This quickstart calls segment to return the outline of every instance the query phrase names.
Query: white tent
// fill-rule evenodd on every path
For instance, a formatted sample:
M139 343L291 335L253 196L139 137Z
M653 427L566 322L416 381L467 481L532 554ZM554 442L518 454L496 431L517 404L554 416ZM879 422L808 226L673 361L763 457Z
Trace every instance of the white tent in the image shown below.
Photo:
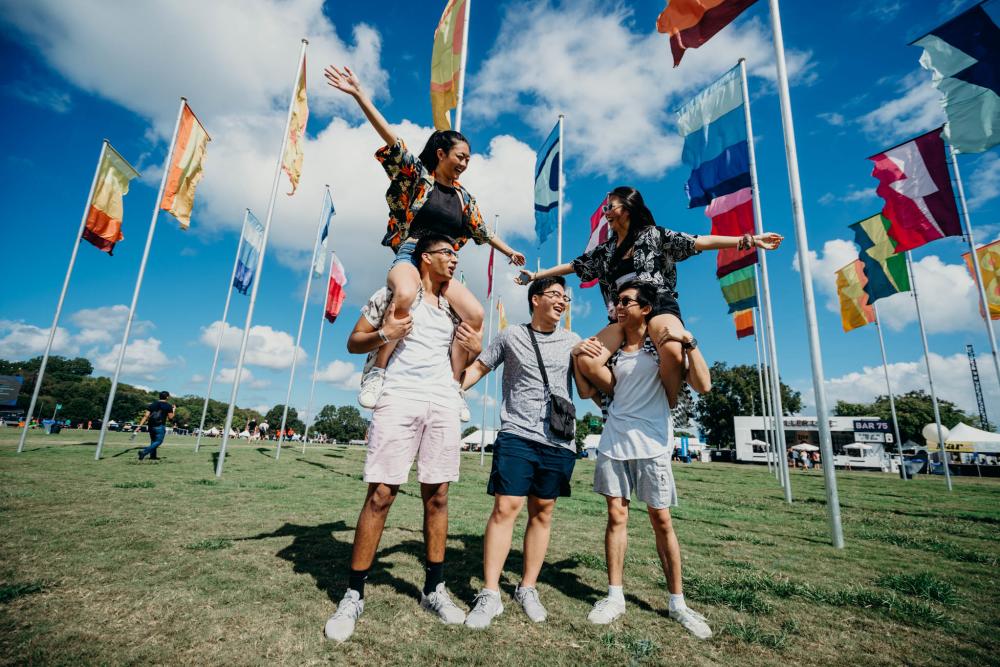
M482 439L483 435L481 430L478 429L462 439L463 445L467 448L478 450L479 446L483 441ZM492 445L497 435L497 431L493 429L486 429L485 434L485 445Z
M972 452L988 454L1000 454L1000 434L981 430L959 422L952 430L946 440L946 447L949 451Z

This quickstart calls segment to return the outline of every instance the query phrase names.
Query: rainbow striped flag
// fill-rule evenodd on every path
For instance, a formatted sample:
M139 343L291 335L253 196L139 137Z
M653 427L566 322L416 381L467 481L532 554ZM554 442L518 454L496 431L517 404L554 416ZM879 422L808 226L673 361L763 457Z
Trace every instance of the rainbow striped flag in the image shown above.
M719 283L726 301L729 306L729 314L757 306L757 293L754 266L749 266L730 273L720 279Z
M874 309L868 301L868 296L865 291L867 280L864 270L864 263L860 260L855 260L836 272L836 283L841 312L842 325L845 332L864 326L875 321Z
M431 103L434 127L438 130L452 129L448 111L457 107L461 72L461 63L467 5L466 0L449 0L442 14L434 34L431 68Z
M756 0L668 0L668 4L657 19L657 32L670 35L670 42L675 68L679 65L686 49L700 47L735 19Z
M195 190L203 175L203 166L207 145L211 139L186 102L182 112L162 200L159 207L169 212L178 220L182 229L189 229L194 200Z
M130 181L139 176L138 172L106 141L102 155L82 237L100 250L112 255L115 244L124 239L121 231L123 212L123 196L128 193Z
M752 308L733 313L734 324L736 329L736 338L740 339L751 336L755 334L753 312Z

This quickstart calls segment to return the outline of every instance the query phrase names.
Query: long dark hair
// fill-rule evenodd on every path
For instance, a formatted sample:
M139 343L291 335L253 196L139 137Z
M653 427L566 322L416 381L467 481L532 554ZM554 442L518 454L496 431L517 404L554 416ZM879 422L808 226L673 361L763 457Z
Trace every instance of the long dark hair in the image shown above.
M437 130L430 136L418 157L425 168L432 172L436 171L439 161L436 150L442 149L447 155L457 143L463 142L469 144L468 139L458 131L452 130Z
M612 265L617 264L632 247L638 234L647 228L656 224L651 212L646 205L640 192L631 186L618 186L609 193L609 204L612 196L618 198L625 209L629 214L629 228L621 244L617 246L612 256Z

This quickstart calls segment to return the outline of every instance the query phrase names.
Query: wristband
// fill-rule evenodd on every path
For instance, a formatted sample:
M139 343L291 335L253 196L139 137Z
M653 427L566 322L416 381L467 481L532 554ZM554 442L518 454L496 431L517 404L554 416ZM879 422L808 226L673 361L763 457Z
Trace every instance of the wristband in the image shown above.
M383 344L387 344L391 341L390 340L384 332L382 328L378 328L377 333L379 337Z

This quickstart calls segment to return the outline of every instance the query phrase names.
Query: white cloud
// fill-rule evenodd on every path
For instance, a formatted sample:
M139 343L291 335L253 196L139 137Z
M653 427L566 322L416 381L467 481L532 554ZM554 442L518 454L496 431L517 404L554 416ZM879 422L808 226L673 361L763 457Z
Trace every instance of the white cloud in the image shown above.
M245 363L273 369L282 369L289 368L293 357L294 339L289 333L277 330L265 325L253 325L250 330ZM243 333L242 328L227 324L223 335L222 350L228 357L235 359L239 352ZM199 341L213 350L217 343L222 321L216 321L203 329ZM309 357L300 346L297 353L298 364L302 364ZM232 382L232 374L228 381Z
M71 97L68 93L40 85L36 82L18 81L5 86L6 92L21 100L61 114L69 112L72 107Z
M820 291L826 294L828 298L825 304L827 310L839 313L839 302L836 291L836 281L835 272L859 257L857 247L852 242L840 239L836 239L825 242L821 255L814 250L809 250L811 272L814 282ZM792 269L799 273L799 259L797 253L792 260Z
M43 354L51 328L42 328L19 321L5 320L0 320L0 358L11 360L23 360ZM58 326L53 342L52 353L72 356L78 354L79 348L72 336L66 329Z
M540 144L555 123L559 113L565 113L566 154L573 156L577 170L619 178L623 172L654 178L679 162L682 141L675 131L673 109L731 67L741 55L748 58L752 74L773 79L773 52L769 33L758 18L744 19L725 29L708 44L685 55L685 67L673 70L667 38L657 33L650 22L647 29L634 31L632 11L621 4L601 3L592 0L553 7L550 3L522 3L513 6L505 13L498 37L481 69L472 77L465 113L488 123L503 114L515 114L535 132L533 144ZM800 81L809 79L811 66L808 53L788 52L789 70Z
M845 118L842 114L834 112L818 113L818 117L835 127L841 127L846 123Z
M945 121L940 92L932 86L929 73L921 69L904 76L898 84L888 91L889 100L876 109L865 114L857 119L863 131L873 139L882 140L886 145L881 148L888 148L892 142L922 134L942 125Z
M823 205L829 205L838 202L843 202L847 203L859 201L874 200L878 198L874 186L869 188L861 187L862 188L851 187L842 195L838 195L828 192L819 198L819 203Z
M331 362L325 367L318 370L315 377L316 381L327 383L345 389L356 390L360 387L361 377L361 372L357 370L353 364L339 360L336 360Z
M160 349L161 341L155 338L151 337L144 339L132 339L127 346L122 369L123 376L137 376L147 380L155 380L155 373L175 363ZM117 342L111 350L103 353L93 350L88 355L92 360L96 370L110 374L114 373L121 348L121 344Z
M271 384L268 380L255 378L253 374L249 369L244 367L242 370L240 384L241 388L245 387L255 389L265 388ZM235 377L235 368L221 368L216 378L216 382L224 384L232 384Z
M964 184L968 205L971 210L977 209L1000 195L1000 159L995 152L985 153L976 161L974 169Z
M69 317L70 321L80 329L77 335L77 339L80 345L87 345L108 343L119 340L124 330L129 310L128 306L121 304L78 310ZM130 336L140 336L154 329L152 322L144 320L133 320Z

